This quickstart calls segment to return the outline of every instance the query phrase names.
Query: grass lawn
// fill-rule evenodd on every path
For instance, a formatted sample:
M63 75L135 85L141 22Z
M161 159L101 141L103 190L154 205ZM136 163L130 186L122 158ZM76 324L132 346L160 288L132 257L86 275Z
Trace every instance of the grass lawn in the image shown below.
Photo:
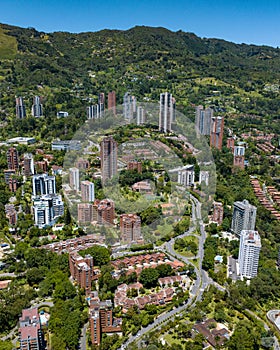
M190 251L192 250L188 250L188 247L185 247L179 250L177 249L175 249L175 245L174 244L174 249L176 252L177 253L188 258L194 257L195 255ZM197 245L197 247L199 246L199 242L197 237L193 236L188 236L184 238L183 239L186 244L193 242Z
M169 345L169 346L176 345L182 345L181 341L180 340L176 338L174 339L172 335L170 334L166 334L165 333L164 338ZM175 333L176 335L176 332Z
M16 38L6 35L4 30L0 28L0 58L3 59L10 59L14 57L16 55L17 51L17 43Z

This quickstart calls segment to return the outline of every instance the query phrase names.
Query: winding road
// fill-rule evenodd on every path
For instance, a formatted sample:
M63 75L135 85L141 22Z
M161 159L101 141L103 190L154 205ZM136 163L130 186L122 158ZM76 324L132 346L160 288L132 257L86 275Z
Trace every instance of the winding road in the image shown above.
M182 261L193 266L197 277L190 291L190 298L184 305L177 307L166 313L161 315L155 319L153 323L144 328L141 328L135 336L131 336L119 349L122 350L128 347L128 345L139 339L152 330L154 330L171 319L173 319L176 314L179 314L192 305L193 307L196 303L196 302L201 300L204 290L211 284L215 284L215 283L202 268L202 262L204 254L204 246L206 235L203 222L201 216L201 203L194 197L190 194L190 198L192 203L192 224L189 230L175 238L183 238L190 235L195 235L199 240L199 247L197 256L198 266L191 261L195 258L188 258L179 254L173 249L174 239L171 240L163 245L161 250ZM200 236L193 233L198 227L200 231ZM216 285L221 290L225 290L222 286Z

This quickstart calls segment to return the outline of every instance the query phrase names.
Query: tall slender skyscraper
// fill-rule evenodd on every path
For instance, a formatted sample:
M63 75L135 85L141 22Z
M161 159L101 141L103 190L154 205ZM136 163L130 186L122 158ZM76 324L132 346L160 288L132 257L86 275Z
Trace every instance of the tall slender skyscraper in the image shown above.
M19 168L19 163L18 152L16 148L12 147L10 148L9 148L6 154L7 155L8 169L14 170L18 170Z
M92 202L95 200L94 187L94 183L93 183L89 181L81 181L81 193L82 201L85 202Z
M101 166L102 180L103 182L107 180L107 179L111 179L113 176L117 174L117 142L113 139L112 135L108 137L104 138L101 143Z
M123 98L123 111L124 119L129 120L133 119L134 112L136 112L136 99L133 95L132 97L128 92L126 92Z
M70 187L74 190L79 191L80 186L79 169L75 167L71 167L73 168L69 168L69 181Z
M95 104L87 107L87 119L99 119L99 118L103 117L104 113L104 105Z
M212 118L211 132L210 135L210 146L214 147L220 150L222 149L223 134L224 128L224 117L217 116Z
M160 94L160 102L159 123L159 130L165 133L170 131L172 130L171 125L175 120L175 100L170 93L166 92Z
M16 114L17 118L22 119L26 117L26 112L24 103L22 97L17 97L16 100Z
M37 96L34 96L33 101L33 103L31 111L33 117L39 117L43 116L43 109L41 101L41 97Z
M212 120L213 116L213 110L210 108L208 108L204 109L202 105L196 107L196 112L195 123L198 130L201 135L210 135L211 125Z
M239 265L239 273L241 277L252 278L257 276L258 268L259 256L261 248L261 240L259 235L257 231L249 230L243 230L240 236L239 255L238 259Z
M240 201L234 202L231 229L235 234L240 235L242 230L254 230L255 228L256 214L257 208L249 203L246 199L241 202Z
M111 110L115 116L116 114L116 95L115 91L112 91L108 93L108 110Z
M137 125L141 125L145 124L146 120L146 114L144 108L140 106L138 106L137 109L137 117L136 122L137 120Z
M100 115L100 117L103 117L105 112L105 94L103 93L99 93L98 98L98 103Z

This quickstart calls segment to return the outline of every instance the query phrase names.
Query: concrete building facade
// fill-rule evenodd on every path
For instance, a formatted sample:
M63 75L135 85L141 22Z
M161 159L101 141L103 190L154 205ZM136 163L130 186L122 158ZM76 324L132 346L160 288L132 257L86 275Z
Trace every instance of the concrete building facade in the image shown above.
M261 240L259 235L257 231L249 230L242 230L240 237L239 254L238 258L239 266L239 273L242 279L243 277L248 278L252 278L257 276L258 268L259 256L261 248Z
M241 202L241 201L234 202L233 209L233 213L231 226L231 230L236 234L240 236L242 230L254 230L255 228L256 214L257 208L249 203L246 199Z

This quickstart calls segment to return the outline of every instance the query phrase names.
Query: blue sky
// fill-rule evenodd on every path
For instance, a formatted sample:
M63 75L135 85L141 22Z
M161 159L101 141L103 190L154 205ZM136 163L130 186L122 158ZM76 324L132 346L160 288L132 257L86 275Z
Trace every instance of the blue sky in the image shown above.
M78 32L89 31L95 31L106 28L113 29L127 29L136 25L161 26L173 30L181 30L194 33L202 37L220 38L238 43L249 43L280 46L280 0L173 0L139 0L121 1L105 0L101 1L79 0L0 0L0 22L25 27L34 27L38 30L47 32L60 31Z

